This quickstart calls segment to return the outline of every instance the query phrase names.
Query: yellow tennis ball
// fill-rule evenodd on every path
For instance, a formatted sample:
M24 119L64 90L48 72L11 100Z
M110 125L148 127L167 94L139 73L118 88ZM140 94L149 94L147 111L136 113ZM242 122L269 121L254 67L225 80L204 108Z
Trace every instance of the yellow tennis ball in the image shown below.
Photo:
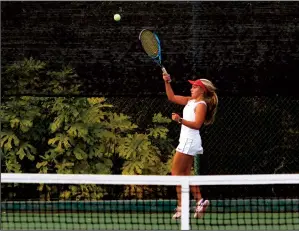
M120 14L114 14L114 19L115 21L119 21L121 18Z

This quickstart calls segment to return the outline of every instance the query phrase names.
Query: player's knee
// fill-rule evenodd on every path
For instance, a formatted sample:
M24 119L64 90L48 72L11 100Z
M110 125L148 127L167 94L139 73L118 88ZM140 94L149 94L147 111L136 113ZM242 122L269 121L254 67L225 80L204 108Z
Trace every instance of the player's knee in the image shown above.
M185 171L181 171L178 169L172 169L171 174L171 175L176 176L184 176L185 175Z
M176 176L183 176L185 174L176 172L171 172L171 175Z
M172 169L171 172L172 177L173 176L177 175L175 170Z

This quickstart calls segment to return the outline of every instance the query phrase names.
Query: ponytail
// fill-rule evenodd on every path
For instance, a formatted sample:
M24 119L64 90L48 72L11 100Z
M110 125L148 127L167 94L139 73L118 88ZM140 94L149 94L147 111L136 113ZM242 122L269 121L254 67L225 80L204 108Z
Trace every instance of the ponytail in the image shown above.
M216 88L212 83L212 82L206 79L201 79L202 82L205 86L207 90L207 91L205 94L205 100L207 104L207 112L204 124L207 125L213 124L217 110L218 102L218 97L216 93Z

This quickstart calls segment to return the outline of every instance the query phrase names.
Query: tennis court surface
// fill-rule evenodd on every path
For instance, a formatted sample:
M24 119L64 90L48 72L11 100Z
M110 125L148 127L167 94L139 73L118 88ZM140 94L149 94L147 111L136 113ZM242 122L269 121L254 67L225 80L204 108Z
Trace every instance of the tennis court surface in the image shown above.
M83 175L58 174L2 174L1 230L137 230L271 230L299 230L299 177L295 174L265 175L208 176L186 177L156 176ZM203 196L210 201L210 205L207 209L203 219L193 218L195 203L191 194L187 189L192 185L201 185ZM176 220L172 219L176 205L177 207L175 185L182 185L182 218Z

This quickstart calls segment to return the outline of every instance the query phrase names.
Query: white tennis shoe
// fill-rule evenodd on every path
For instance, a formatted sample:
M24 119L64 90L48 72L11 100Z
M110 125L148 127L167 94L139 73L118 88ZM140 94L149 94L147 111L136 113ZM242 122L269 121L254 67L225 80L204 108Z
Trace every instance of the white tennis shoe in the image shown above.
M175 210L176 211L172 218L173 219L177 219L181 218L181 207L178 206Z
M210 203L209 200L207 200L201 199L196 205L194 216L194 218L203 218L205 212Z

